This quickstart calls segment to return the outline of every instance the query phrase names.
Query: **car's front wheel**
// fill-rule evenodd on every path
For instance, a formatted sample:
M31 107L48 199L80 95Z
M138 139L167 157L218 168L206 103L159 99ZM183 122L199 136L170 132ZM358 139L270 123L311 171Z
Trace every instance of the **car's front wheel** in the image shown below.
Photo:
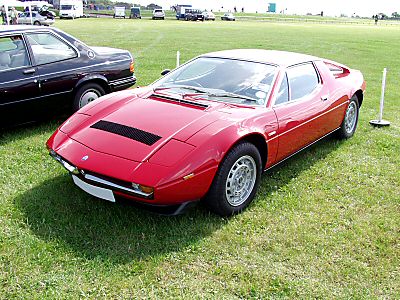
M337 132L337 137L341 139L344 139L349 138L353 136L356 130L358 122L359 114L359 104L358 99L356 95L354 95L350 100L349 104L346 111L344 118L340 127Z
M85 84L79 88L75 94L73 105L73 110L76 111L105 94L104 90L99 84L95 83L87 83L89 84Z
M41 25L39 21L35 21L33 24L37 26L40 26Z
M226 156L220 165L209 191L204 200L207 207L212 211L222 216L230 216L238 213L242 211L250 204L254 197L260 183L260 179L262 168L261 157L259 151L253 144L246 142L242 142L235 146Z

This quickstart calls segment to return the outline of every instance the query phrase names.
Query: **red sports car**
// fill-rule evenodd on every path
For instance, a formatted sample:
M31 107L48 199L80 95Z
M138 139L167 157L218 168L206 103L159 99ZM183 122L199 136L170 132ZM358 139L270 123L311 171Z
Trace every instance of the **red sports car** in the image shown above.
M83 190L99 198L114 201L116 195L158 207L174 206L179 214L188 204L201 199L214 212L223 216L235 214L247 207L254 197L258 188L262 171L268 169L334 131L339 138L350 138L356 130L365 84L362 74L341 64L312 56L288 52L246 49L224 51L205 54L195 58L171 72L164 71L165 76L147 87L119 92L104 96L84 107L68 119L46 142L51 155L72 174L73 181Z

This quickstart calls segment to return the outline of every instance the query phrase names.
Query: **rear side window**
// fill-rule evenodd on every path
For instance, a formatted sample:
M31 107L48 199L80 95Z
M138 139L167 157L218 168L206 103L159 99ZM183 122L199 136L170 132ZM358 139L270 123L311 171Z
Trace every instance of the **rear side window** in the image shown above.
M304 64L292 67L287 70L288 79L291 93L291 101L299 99L304 97L310 94L318 87L319 83L319 78L314 67L312 63Z
M26 48L21 35L13 35L15 36L0 37L0 71L5 70L18 68L30 65L29 64L29 61Z
M38 65L50 63L65 60L72 58L77 57L77 54L73 48L68 44L49 33L36 33L27 35L29 43L31 47L33 54L35 60Z

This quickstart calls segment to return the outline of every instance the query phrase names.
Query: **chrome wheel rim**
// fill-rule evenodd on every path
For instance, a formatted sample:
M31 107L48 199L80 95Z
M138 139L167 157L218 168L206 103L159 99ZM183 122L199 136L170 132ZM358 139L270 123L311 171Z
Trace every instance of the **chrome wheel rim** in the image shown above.
M100 97L100 93L97 90L93 89L88 89L81 97L79 103L79 108L81 108L91 102L95 100Z
M229 172L226 182L226 196L228 203L232 206L236 207L242 205L249 197L255 185L257 173L257 169L255 161L251 156L246 155L241 157L234 163Z
M353 132L356 125L357 117L357 107L355 102L353 100L349 105L346 112L345 121L345 129L347 133L351 133Z

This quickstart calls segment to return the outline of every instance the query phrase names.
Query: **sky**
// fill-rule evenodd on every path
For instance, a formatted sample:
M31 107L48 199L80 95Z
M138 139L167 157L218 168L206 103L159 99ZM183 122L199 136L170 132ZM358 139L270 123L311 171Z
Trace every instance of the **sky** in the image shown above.
M377 13L383 13L390 15L394 12L400 12L400 0L381 0L377 1L367 0L336 0L332 1L316 0L269 0L265 1L261 0L125 0L126 2L139 3L142 5L147 5L151 3L155 3L161 6L165 9L169 9L171 5L177 4L191 4L196 8L218 11L225 11L232 10L236 6L239 11L243 6L246 12L266 12L268 7L269 2L276 3L278 12L284 9L286 14L306 14L308 13L317 14L323 11L324 15L335 16L340 16L342 13L348 16L357 15L370 17Z

